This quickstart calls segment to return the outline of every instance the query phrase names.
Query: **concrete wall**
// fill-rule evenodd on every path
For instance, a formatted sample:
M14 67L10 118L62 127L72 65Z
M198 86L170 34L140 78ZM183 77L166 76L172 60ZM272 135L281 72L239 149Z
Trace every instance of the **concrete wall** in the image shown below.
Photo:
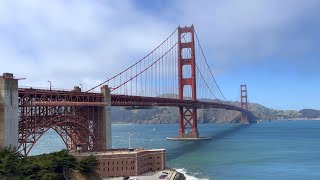
M104 111L105 125L106 125L105 129L106 133L106 147L103 148L108 149L112 149L112 133L111 122L112 124L111 117L111 97L110 88L107 88L109 87L105 85L101 87L101 92L104 96L104 101L107 105L105 106Z
M19 112L18 99L18 81L17 79L13 79L13 75L8 73L4 73L3 76L0 76L0 146L4 147L9 145L17 147L18 145L18 123L19 117L18 110Z

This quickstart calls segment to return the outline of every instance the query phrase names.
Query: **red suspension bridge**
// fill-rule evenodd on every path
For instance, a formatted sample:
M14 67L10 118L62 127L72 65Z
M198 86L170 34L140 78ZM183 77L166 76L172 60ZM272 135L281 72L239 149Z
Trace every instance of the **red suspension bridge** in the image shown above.
M241 102L239 106L228 102L218 85L201 46L200 41L193 26L189 27L179 27L157 47L143 58L119 73L94 87L86 92L82 92L77 86L73 91L63 91L28 88L18 88L18 80L13 78L12 74L4 74L0 80L1 99L0 118L0 146L16 145L26 156L40 137L50 129L55 130L62 138L68 149L74 150L80 147L84 150L93 151L111 148L111 121L110 116L111 106L125 106L135 108L144 108L152 106L170 106L179 108L179 126L178 135L179 139L190 138L199 139L197 123L197 109L206 108L218 108L240 112L242 124L256 122L255 117L248 111L247 92L246 85L241 85ZM97 88L101 88L101 93L92 92ZM6 128L10 128L10 132L6 132Z

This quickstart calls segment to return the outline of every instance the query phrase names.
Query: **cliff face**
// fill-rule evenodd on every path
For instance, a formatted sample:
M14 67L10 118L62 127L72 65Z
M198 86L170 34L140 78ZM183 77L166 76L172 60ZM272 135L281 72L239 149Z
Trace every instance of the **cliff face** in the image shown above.
M172 107L153 107L149 109L133 109L121 107L112 107L112 121L122 123L149 123L155 124L174 123L178 123L178 108ZM249 103L249 110L259 119L265 119L263 120L272 119L295 119L299 118L301 119L316 118L320 118L320 110L304 109L300 111L290 110L279 110L271 109L255 103ZM225 110L221 109L198 109L198 119L200 123L216 123L235 122L240 119L240 113L236 111ZM234 102L232 103L236 104L239 102Z

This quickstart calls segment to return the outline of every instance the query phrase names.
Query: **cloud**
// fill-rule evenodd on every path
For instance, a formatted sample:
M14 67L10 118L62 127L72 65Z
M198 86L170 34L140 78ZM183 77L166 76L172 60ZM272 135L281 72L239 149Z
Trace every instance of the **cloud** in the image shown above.
M281 59L300 60L308 53L315 53L314 47L319 43L319 36L314 32L320 32L319 24L320 20L317 14L320 2L315 0L308 0L304 1L296 0L285 0L281 1L273 0L252 0L206 1L179 1L177 7L181 14L179 21L183 24L190 22L194 23L201 39L206 48L206 52L213 52L210 54L216 65L227 66L231 64L237 65L244 62L252 63L261 61L276 56Z
M0 42L1 72L11 72L20 77L27 77L27 84L35 86L47 86L47 80L51 80L54 87L70 88L74 85L81 83L87 88L101 82L105 78L115 74L137 60L160 43L173 29L167 26L168 22L162 22L158 19L135 9L130 1L113 2L111 1L100 1L76 0L66 1L62 0L50 1L40 1L42 0L26 1L15 0L11 1L1 1L0 6Z
M319 20L317 13L320 1L314 0L284 0L280 2L275 0L262 0L196 1L168 1L151 12L147 6L136 6L133 1L72 0L68 1L61 0L49 1L36 0L30 1L12 0L10 1L0 1L0 72L12 72L18 77L27 77L27 82L21 82L21 84L44 87L48 86L47 80L51 80L54 87L70 88L81 83L87 88L94 86L138 60L150 51L166 38L178 25L187 25L194 24L211 65L221 73L225 72L228 68L243 63L257 63L277 57L283 61L290 61L303 58L308 58L306 54L318 54L319 30ZM299 62L295 61L292 65L299 66ZM309 69L314 66L305 66Z

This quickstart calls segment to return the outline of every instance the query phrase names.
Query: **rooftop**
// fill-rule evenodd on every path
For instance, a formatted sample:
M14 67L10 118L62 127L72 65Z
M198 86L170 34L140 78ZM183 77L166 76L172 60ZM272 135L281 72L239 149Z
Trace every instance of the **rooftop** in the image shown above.
M92 152L86 152L78 153L75 151L70 153L77 156L82 156L99 155L106 155L123 154L135 154L141 152L150 152L161 151L165 151L165 149L146 149L139 148L135 149L110 149L102 151Z

